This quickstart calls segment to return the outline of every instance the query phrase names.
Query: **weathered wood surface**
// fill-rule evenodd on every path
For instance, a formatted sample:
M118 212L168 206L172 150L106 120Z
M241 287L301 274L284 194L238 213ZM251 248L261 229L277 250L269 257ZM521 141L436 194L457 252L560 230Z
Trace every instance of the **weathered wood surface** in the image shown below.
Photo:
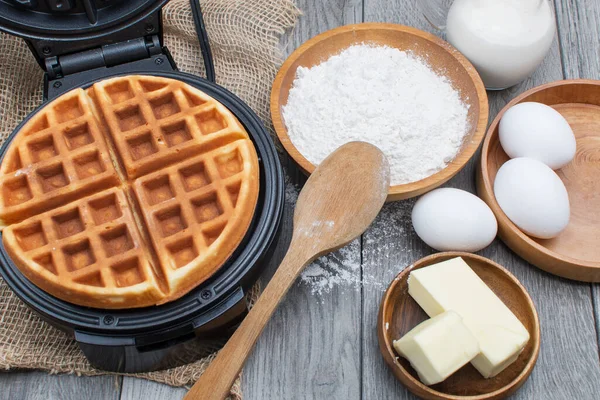
M360 307L361 303L360 292L335 289L317 299L312 295L309 286L297 284L292 288L258 341L254 354L247 362L243 382L244 395L248 399L294 399L301 393L307 398L324 399L360 399L361 365L359 354L361 347L360 329L361 321ZM310 37L337 26L361 21L362 5L360 1L344 1L302 0L297 3L305 14L296 27L292 38L285 50L287 55ZM270 266L269 276L283 255L291 236L291 224L293 212L294 190L290 187L287 192L284 227L275 259ZM357 243L349 250L329 259L337 263L360 263L360 247ZM295 173L294 184L303 181L292 164L287 169ZM357 268L356 279L360 279L360 272Z
M185 388L175 388L164 384L128 377L124 377L121 392L120 400L181 400L187 391Z
M561 44L563 68L565 78L570 79L581 78L600 79L600 2L591 0L582 3L572 0L555 0L556 4L559 36ZM600 284L592 285L592 294L598 342L600 343Z
M563 399L568 398L595 399L600 392L600 367L589 285L570 282L547 274L531 266L516 256L498 240L481 254L502 264L516 275L530 292L538 310L542 327L542 348L536 369L525 385L514 397L525 399L539 398L548 399ZM364 399L403 398L406 390L396 383L378 354L377 341L374 329L380 294L365 290L363 325L364 337ZM371 264L380 271L387 271L386 264L400 268L433 251L411 235L404 234L412 231L408 207L397 206L407 215L400 217L402 230L395 239L395 245L410 251L393 250L382 257L379 250L381 242L376 235L363 248L363 262L366 268ZM490 121L508 101L523 91L546 82L562 79L563 73L558 40L544 63L528 81L510 90L489 94L490 106ZM403 23L425 29L431 28L415 11L413 3L398 0L391 6L390 1L367 1L365 8L365 20ZM456 178L449 182L448 186L456 187L474 192L475 158ZM370 264L370 260L373 253L377 254ZM391 215L395 214L392 204ZM585 4L580 0L579 6Z
M387 205L382 214L359 242L328 260L339 263L362 263L362 278L367 282L361 291L345 288L335 288L330 293L315 297L305 284L295 285L262 336L245 369L243 387L246 399L409 399L413 398L393 377L383 362L377 346L375 323L380 300L386 285L400 270L415 260L433 252L414 235L410 219L413 200ZM514 397L518 399L600 399L600 365L598 347L600 327L600 285L579 284L551 276L525 263L500 242L496 242L481 253L510 269L528 289L538 309L542 326L542 351L532 377ZM511 99L528 88L550 81L566 78L585 78L600 79L600 3L595 0L555 0L559 27L558 38L543 66L525 83L509 90L490 94L491 118ZM76 398L99 399L145 399L181 399L184 390L131 378L117 379L108 377L80 378L20 372L0 374L0 399L65 399ZM323 31L340 25L363 21L382 21L406 24L431 31L431 27L419 16L415 0L297 0L304 14L289 40L282 42L287 54L307 39ZM268 279L284 253L290 238L294 190L288 190L287 208L279 247L263 279ZM474 160L459 175L446 185L474 191ZM303 179L291 163L286 162L291 182L301 183Z
M119 400L121 391L121 378L115 376L81 377L74 375L49 375L44 372L0 372L0 399L5 400L79 400L86 399Z

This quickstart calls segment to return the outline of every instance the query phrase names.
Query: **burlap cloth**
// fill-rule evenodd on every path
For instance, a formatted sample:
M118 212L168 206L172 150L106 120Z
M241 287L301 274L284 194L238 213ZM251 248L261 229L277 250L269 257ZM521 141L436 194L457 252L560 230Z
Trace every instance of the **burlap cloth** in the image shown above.
M269 91L281 59L278 49L281 35L294 26L299 13L291 0L203 0L202 5L215 61L217 82L239 96L256 112L266 125L270 127L269 106ZM98 375L106 373L92 368L74 341L64 333L43 322L17 298L0 277L0 369L39 369L54 373L72 373L80 375ZM42 73L22 40L0 33L0 138L3 142L7 136L42 100L41 86ZM171 0L163 10L165 43L173 55L180 70L204 76L204 68L194 27L188 0ZM221 343L209 343L204 350L205 357L194 363L169 370L133 375L175 386L187 386L196 381L214 357ZM232 389L232 398L241 399L239 379ZM257 294L255 290L247 301L252 302Z

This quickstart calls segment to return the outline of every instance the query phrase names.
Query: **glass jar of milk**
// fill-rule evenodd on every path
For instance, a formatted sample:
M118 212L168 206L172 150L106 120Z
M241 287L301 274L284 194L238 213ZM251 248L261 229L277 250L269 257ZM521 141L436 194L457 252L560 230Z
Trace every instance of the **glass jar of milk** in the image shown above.
M528 78L540 65L551 47L556 31L556 24L551 3L547 0L416 0L422 12L429 22L438 30L445 30L448 41L469 59L479 73L486 87L491 90L500 90L514 85Z

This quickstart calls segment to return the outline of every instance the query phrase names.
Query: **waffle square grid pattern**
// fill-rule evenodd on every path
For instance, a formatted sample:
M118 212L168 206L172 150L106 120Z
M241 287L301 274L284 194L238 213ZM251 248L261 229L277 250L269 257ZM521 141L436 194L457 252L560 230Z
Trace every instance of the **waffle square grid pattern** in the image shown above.
M13 261L33 283L59 298L80 305L103 308L129 308L161 304L180 297L213 275L240 243L251 221L258 195L258 161L255 149L243 127L224 106L200 91L180 81L146 76L129 76L98 82L88 90L77 89L62 96L45 107L28 122L13 140L0 167L0 218L4 225L3 242Z
M119 180L111 163L103 135L97 122L94 118L93 107L81 89L67 94L63 100L52 105L51 112L43 112L35 116L20 134L21 138L9 149L0 167L0 184L2 188L0 219L7 224L74 200L78 197L105 188L119 184Z
M208 151L221 146L223 142L247 138L247 134L242 130L232 114L216 111L217 104L185 88L177 90L167 90L156 82L139 80L134 82L124 81L116 85L99 84L96 88L97 96L101 99L99 103L108 126L115 141L116 148L121 156L128 178L135 178L157 169L157 165L164 165L189 156Z

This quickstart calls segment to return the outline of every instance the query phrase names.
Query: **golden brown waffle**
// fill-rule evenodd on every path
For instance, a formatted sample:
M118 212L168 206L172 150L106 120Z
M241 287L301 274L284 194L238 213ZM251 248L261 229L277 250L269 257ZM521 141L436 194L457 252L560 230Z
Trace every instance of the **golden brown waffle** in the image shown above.
M247 138L247 134L233 115L222 105L203 93L180 81L139 78L127 80L108 80L94 85L94 93L106 122L110 129L115 146L120 155L128 178L135 178L182 159L214 149L235 140Z
M0 217L7 226L3 231L4 245L15 264L33 283L54 296L79 305L101 308L132 308L164 303L180 297L213 275L239 245L251 222L258 195L259 173L256 151L244 128L224 106L202 92L180 81L149 76L127 76L103 81L86 90L78 89L61 96L38 112L14 138L0 166Z
M95 115L93 104L83 89L76 89L48 105L25 125L8 150L0 167L0 185L2 189L0 213L0 221L2 225L12 223L53 208L93 192L117 185L119 181L110 159L101 128Z
M148 305L158 303L164 296L149 261L144 244L137 229L132 212L121 189L113 188L100 193L69 204L52 211L38 215L5 229L3 239L9 255L29 280L46 291L73 303L91 307L114 308L140 303Z

